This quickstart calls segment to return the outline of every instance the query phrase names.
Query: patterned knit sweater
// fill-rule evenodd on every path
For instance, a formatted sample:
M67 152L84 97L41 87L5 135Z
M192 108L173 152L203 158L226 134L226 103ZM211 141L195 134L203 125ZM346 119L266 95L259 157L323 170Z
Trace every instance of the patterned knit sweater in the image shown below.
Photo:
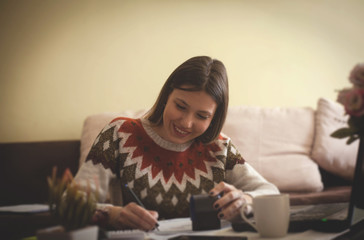
M93 180L97 176L98 187L101 197L101 202L110 197L113 204L126 204L133 200L129 192L125 191L124 185L127 184L137 195L147 209L158 211L160 218L189 217L189 200L191 195L208 193L215 185L222 181L232 184L253 197L259 195L277 193L277 188L268 182L249 165L245 161L236 149L229 138L221 134L218 139L209 144L204 144L198 141L192 141L185 144L175 144L162 139L151 127L148 120L142 119L116 118L102 130L96 139L84 163L75 178L82 186L87 187L87 180ZM117 189L123 197L115 202L115 192L108 196L110 189Z

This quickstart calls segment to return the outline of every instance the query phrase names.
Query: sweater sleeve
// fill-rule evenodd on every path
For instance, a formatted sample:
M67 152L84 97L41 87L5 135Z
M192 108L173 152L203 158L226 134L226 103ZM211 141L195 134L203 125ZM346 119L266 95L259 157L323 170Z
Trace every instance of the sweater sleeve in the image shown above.
M249 164L242 158L239 152L229 140L228 147L227 158L227 162L230 166L226 171L226 179L227 183L234 185L236 188L241 189L244 193L248 194L254 198L255 197L261 195L274 194L278 194L279 192L278 188L273 184L269 182L261 175Z
M117 133L120 126L120 124L118 121L114 121L104 127L95 140L87 157L85 162L81 166L75 177L75 181L78 183L82 190L85 190L89 185L92 191L94 192L98 191L99 199L100 202L105 202L108 197L109 187L111 179L116 178L115 172L120 170L117 159L119 156L119 144L120 140Z

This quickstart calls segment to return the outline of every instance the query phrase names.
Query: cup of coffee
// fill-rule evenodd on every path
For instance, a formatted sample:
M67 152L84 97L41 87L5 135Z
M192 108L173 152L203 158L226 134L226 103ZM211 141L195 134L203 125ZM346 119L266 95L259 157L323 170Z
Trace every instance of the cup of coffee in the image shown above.
M277 194L275 195L266 195L255 197L252 204L244 204L241 209L241 215L244 220L257 230L261 237L267 237L276 238L285 236L287 233L289 224L290 216L290 211L289 194ZM246 210L250 205L253 210L253 219L248 219L245 214Z

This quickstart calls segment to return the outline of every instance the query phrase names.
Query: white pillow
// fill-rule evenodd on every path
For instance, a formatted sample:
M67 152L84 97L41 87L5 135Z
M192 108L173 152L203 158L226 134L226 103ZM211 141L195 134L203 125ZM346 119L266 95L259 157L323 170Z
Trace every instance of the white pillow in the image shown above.
M82 131L81 135L80 154L80 158L79 162L80 166L84 163L89 152L96 138L102 129L112 120L117 117L122 117L137 118L142 116L147 110L140 110L138 111L126 111L118 113L103 113L92 115L86 118L84 122Z
M318 102L316 114L316 131L312 153L312 158L325 170L348 180L352 180L353 178L357 154L359 145L359 141L355 141L349 145L346 144L347 139L339 139L329 136L336 130L343 127L347 127L348 116L346 116L343 106L331 100L320 98Z
M323 186L318 166L310 157L314 134L314 110L310 108L273 108L238 106L240 107L230 107L223 132L229 136L244 158L249 163L264 177L269 181L273 183L283 192L315 192L323 190Z

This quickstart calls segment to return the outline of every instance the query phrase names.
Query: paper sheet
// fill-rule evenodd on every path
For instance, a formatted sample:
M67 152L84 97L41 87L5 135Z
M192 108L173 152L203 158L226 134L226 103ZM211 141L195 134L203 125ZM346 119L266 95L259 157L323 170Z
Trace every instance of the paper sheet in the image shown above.
M49 206L46 204L20 204L22 205L3 206L0 207L0 214L14 213L21 214L27 214L36 213L45 212L49 211Z

